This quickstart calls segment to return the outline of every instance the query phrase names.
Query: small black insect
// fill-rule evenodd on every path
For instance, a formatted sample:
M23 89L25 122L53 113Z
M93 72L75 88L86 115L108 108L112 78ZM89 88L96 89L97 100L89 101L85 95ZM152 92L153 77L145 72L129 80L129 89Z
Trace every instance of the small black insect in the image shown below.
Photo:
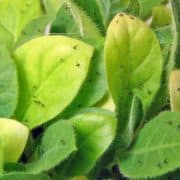
M152 93L152 91L148 90L148 94L151 95Z
M75 51L77 49L78 45L74 45L73 48Z
M124 14L120 13L119 15L120 17L124 16Z
M172 126L173 125L173 121L170 121L169 119L168 124L168 125Z
M168 164L168 162L167 158L165 159L164 160L164 164Z
M100 74L97 70L96 75L100 75Z
M38 87L37 86L33 86L33 89L37 89Z
M61 140L61 144L65 145L65 142L62 138Z
M124 66L122 65L120 65L120 69L124 69Z
M34 101L35 103L40 105L41 107L45 107L45 103L44 105L41 101L35 99Z
M162 164L160 163L158 163L157 166L158 168L162 168Z
M81 108L81 104L77 104L79 105L76 107Z
M76 67L80 67L80 63L78 63L77 62Z
M140 160L138 160L138 164L140 164L140 165L144 163Z

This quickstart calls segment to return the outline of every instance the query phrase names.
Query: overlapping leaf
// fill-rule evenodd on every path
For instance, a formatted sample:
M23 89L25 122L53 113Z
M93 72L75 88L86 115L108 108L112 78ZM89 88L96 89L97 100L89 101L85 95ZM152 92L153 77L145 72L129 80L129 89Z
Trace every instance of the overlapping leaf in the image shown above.
M3 28L6 33L10 33L13 38L12 42L11 43L11 47L12 47L14 43L18 38L21 32L26 25L33 19L41 15L42 14L41 5L39 0L4 0L0 2L0 29L2 29ZM7 39L7 36L3 37L2 35L2 39L4 42L6 37Z
M38 148L37 157L37 159L31 163L27 164L26 166L26 170L27 172L36 173L40 173L49 170L53 168L67 158L70 154L76 150L75 133L71 122L67 121L60 121L58 122L53 124L47 128L43 135L42 140Z
M9 117L13 115L15 109L17 104L18 94L18 82L16 68L15 64L7 49L3 46L1 44L0 49L0 117Z
M116 119L113 114L108 111L104 111L96 109L94 110L87 110L87 111L83 113L73 117L71 120L75 129L77 142L77 146L78 150L69 160L65 161L62 165L58 167L56 171L61 175L63 174L67 176L73 177L73 176L85 174L91 170L96 163L96 162L108 148L112 142L114 138L116 131L116 123L117 123Z
M25 44L17 49L15 53L15 57L19 74L20 86L20 94L19 103L16 112L16 117L20 120L25 123L31 128L33 128L53 118L61 112L66 106L70 104L78 92L87 75L91 58L93 54L93 48L90 46L78 40L62 36L48 36L44 37L37 38Z
M120 13L115 16L108 29L105 45L106 68L109 87L110 92L115 103L119 118L120 122L121 134L127 128L129 115L133 97L136 96L142 101L144 113L146 113L152 102L160 86L161 75L162 71L163 60L159 43L154 33L146 24L139 20L134 17L130 16ZM122 142L127 142L127 136L126 132L122 137Z

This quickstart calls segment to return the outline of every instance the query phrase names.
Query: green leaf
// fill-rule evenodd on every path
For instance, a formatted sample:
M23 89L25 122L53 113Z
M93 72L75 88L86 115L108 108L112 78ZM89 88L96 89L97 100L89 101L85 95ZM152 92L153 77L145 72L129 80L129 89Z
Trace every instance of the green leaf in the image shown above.
M180 70L175 70L171 72L169 84L170 100L171 106L171 110L175 112L180 112Z
M72 37L76 37L85 39L88 38L98 38L102 35L101 34L95 23L74 3L72 1L68 0L63 4L58 13L55 21L53 22L51 32L54 33L64 33Z
M88 16L91 17L91 18L97 25L100 29L102 33L105 33L105 26L104 22L105 23L103 19L104 18L103 14L104 15L102 11L101 4L99 1L100 0L83 1L85 0L73 0L81 9L85 11ZM107 0L107 6L108 4L109 0L108 2Z
M96 104L96 108L97 107L108 110L114 112L115 108L115 106L111 96L109 93L106 93L104 97Z
M17 121L9 119L1 118L0 119L0 140L2 148L3 154L3 162L7 163L8 162L15 162L18 160L22 153L25 147L28 137L29 132L28 128Z
M19 46L27 41L28 41L34 38L44 35L45 33L46 28L49 23L53 21L54 17L55 16L51 16L45 15L32 20L30 23L28 23L22 31L20 35L16 44L16 47Z
M42 139L41 143L38 149L38 155L37 159L33 162L26 165L26 170L27 172L38 173L46 171L53 168L54 167L67 158L70 154L76 150L75 133L71 122L62 120L60 121L55 123L48 127L44 133Z
M171 53L171 58L174 62L174 68L180 68L179 58L180 58L180 31L179 32L180 26L180 5L179 0L172 0L170 1L173 12L174 17L173 26L173 43Z
M66 0L42 0L44 6L47 13L50 14L56 14L61 6L62 6L65 1Z
M51 179L47 176L42 174L37 175L25 173L15 172L13 173L11 173L0 176L0 180L49 180Z
M17 104L18 94L18 85L17 74L15 64L12 59L9 53L5 47L1 45L0 48L0 117L9 117L13 115L15 109Z
M157 28L154 29L155 33L156 33L157 37L158 38L160 43L162 47L163 50L164 46L169 45L173 44L172 43L172 37L173 39L172 34L172 28L169 24L169 26L165 26Z
M3 172L3 164L4 166L3 157L3 152L1 142L0 143L0 174L4 173Z
M127 128L130 108L134 96L137 96L140 100L142 102L144 114L145 116L160 86L161 75L162 71L163 60L161 51L159 43L154 33L146 24L134 17L130 16L120 13L115 16L108 29L105 45L105 51L106 67L109 89L116 106L116 110L118 114L119 121L119 131L122 135L119 140L124 146L128 142L126 138L130 135L122 132Z
M22 30L27 24L29 22L33 19L41 15L42 14L41 5L39 0L4 0L0 2L0 25L4 27L8 32L12 34L14 38L14 42L16 41L20 34Z
M171 9L164 5L160 5L162 6L157 6L153 8L152 13L153 18L152 19L151 26L153 27L157 27L171 24L172 20L172 16Z
M63 36L46 36L32 40L20 47L15 51L15 57L19 74L20 86L20 96L19 103L17 108L16 113L17 118L28 125L28 127L33 128L53 118L66 108L72 101L77 94L87 75L91 58L93 54L93 48L90 46L78 40L70 38Z
M154 7L159 5L165 0L137 0L139 1L140 11L140 17L142 17L143 18L148 16L151 12L153 8Z
M5 46L9 49L7 50L12 50L13 39L13 35L3 26L0 24L0 36L1 46L2 44L7 45Z
M173 39L172 32L172 28L169 24L169 26L164 26L159 28L155 28L154 30L156 34L156 35L159 40L161 47L163 58L163 71L161 77L161 81L160 88L157 93L151 106L148 113L148 116L146 116L147 119L151 119L151 118L159 113L163 109L166 107L168 107L169 101L168 103L169 91L168 85L169 87L169 81L170 73L173 67L174 63L174 59L169 57L171 53L172 47L171 49Z
M75 116L71 119L69 120L73 122L74 129L75 128L77 144L78 151L60 166L55 171L63 173L67 176L71 177L80 175L85 174L91 170L96 163L96 162L103 154L109 147L113 140L115 136L116 130L116 123L117 123L116 119L113 114L108 111L106 111L99 109L89 109L83 113Z
M111 2L111 6L109 14L110 12L110 18L112 18L118 13L123 11L123 12L128 10L129 6L131 2L131 0L110 0ZM106 6L106 0L101 0L99 1L104 2L105 5L103 6ZM135 4L134 5L135 7Z
M119 164L121 171L125 176L135 178L139 178L154 177L162 175L170 171L172 171L179 167L180 167L180 158L179 154L180 148L180 113L163 112L159 115L149 122L143 128L139 133L134 143L130 149L122 155L118 155L120 156L119 160Z
M104 38L99 38L98 37L97 42L93 43L94 39L88 40L85 41L91 44L95 47L95 52L91 62L90 68L86 79L81 88L75 99L73 101L65 110L61 115L61 117L65 118L69 118L70 116L76 112L77 112L82 108L93 106L96 103L104 96L107 90L107 86L105 74L104 59L103 50L104 42Z

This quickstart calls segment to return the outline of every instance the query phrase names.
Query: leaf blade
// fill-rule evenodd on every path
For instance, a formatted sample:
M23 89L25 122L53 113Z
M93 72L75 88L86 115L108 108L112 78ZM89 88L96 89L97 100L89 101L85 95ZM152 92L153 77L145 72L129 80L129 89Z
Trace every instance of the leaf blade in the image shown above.
M178 152L180 148L180 136L179 132L180 114L178 113L164 112L146 124L144 128L142 129L137 137L137 139L133 145L127 153L125 157L120 157L120 168L125 175L129 177L143 178L146 177L153 177L158 176L173 170L179 167L179 159Z
M33 128L53 118L57 115L69 105L76 95L85 79L88 71L90 62L93 52L93 48L90 46L78 40L70 38L63 36L47 36L34 39L25 44L16 50L15 55L16 62L19 74L20 84L20 98L18 106L16 112L17 119L21 120L25 123L31 128ZM36 47L35 53L34 51L33 53L35 45ZM71 73L67 72L71 71Z

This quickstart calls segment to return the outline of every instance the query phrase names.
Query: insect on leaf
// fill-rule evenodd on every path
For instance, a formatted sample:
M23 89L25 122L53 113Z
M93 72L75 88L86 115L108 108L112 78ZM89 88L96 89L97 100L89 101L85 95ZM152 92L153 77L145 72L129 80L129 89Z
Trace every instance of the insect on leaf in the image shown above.
M33 128L55 117L69 105L77 94L87 75L91 58L93 54L93 48L90 46L78 40L63 36L44 36L32 40L26 43L22 46L17 49L14 54L19 74L20 86L20 94L19 103L17 108L16 113L17 118L28 125L28 127Z

